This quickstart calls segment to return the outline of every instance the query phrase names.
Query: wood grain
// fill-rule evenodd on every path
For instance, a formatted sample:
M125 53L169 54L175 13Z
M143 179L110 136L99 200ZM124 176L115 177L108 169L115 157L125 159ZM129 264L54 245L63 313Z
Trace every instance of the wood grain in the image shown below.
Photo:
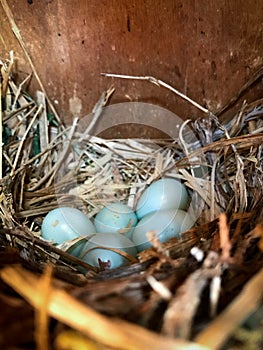
M201 115L196 109L169 92L146 82L111 79L100 76L100 72L106 72L137 75L152 75L169 83L202 105L208 107L215 112L228 102L263 63L263 24L263 2L259 0L242 0L238 1L219 0L207 1L203 0L169 1L155 0L149 1L135 0L131 1L117 0L106 1L82 0L75 2L68 0L45 0L39 1L7 0L29 53L41 78L49 97L64 121L70 124L76 115L82 117L90 112L103 90L114 84L116 91L111 101L113 103L133 100L155 103L177 113L182 119L195 118ZM0 5L0 58L5 57L9 50L13 49L17 58L16 73L21 81L31 72L30 68L12 32L3 10ZM130 126L124 126L110 132L108 136L126 137L130 135ZM139 128L134 131L139 135L143 133L151 137L152 129ZM253 99L257 95L262 97L262 87L258 86L253 91ZM32 93L38 86L33 78L29 86Z

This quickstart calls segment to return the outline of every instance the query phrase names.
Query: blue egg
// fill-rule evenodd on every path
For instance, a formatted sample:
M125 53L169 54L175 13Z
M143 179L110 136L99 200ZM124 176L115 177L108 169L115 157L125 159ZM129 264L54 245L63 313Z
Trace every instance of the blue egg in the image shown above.
M98 233L87 238L87 243L83 245L82 249L80 253L79 258L80 258L91 265L96 267L100 267L99 259L105 268L114 268L129 264L129 260L128 259L113 251L105 248L114 248L125 252L133 257L136 257L137 251L132 241L123 235L118 233Z
M94 224L97 232L104 233L120 233L124 234L128 237L130 237L134 227L137 223L138 220L136 215L131 208L126 205L122 203L116 202L118 203L112 203L108 204L103 208L99 212L96 216L94 220Z
M42 237L47 240L50 240L58 244L59 244L67 240L71 240L81 236L96 232L95 227L91 221L84 213L79 210L75 208L67 207L59 207L49 212L44 219L42 225L41 229L42 233Z
M150 213L160 210L175 209L180 209L185 210L189 203L189 197L186 189L184 185L179 181L175 179L169 178L164 178L152 183L143 193L140 198L137 204L136 209L136 214L139 219Z
M133 232L131 239L134 243L138 251L139 252L148 248L151 247L151 243L148 240L146 234L150 231L155 231L156 234L160 242L165 242L171 238L177 237L180 238L180 233L184 232L191 228L194 224L195 220L186 212L179 209L175 210L171 209L169 210L164 210L151 213L143 217L138 223Z

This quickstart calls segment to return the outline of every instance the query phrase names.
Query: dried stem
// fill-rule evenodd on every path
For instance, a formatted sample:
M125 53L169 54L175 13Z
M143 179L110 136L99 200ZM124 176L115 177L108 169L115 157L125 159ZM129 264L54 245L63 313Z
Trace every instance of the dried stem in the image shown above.
M208 347L208 348L216 350L221 348L225 342L230 336L236 327L242 323L252 312L256 310L262 300L263 294L263 269L261 269L246 285L243 290L229 306L213 321L205 329L205 330L198 334L195 340L198 343Z
M30 130L35 122L36 119L42 108L42 106L40 105L34 116L31 120L23 136L21 141L20 141L18 149L10 175L12 177L14 174L17 166L21 151L23 147L23 145L25 141Z
M210 111L205 108L182 93L180 92L170 85L164 82L163 81L151 76L136 76L126 75L107 73L101 73L101 75L108 77L136 80L144 80L154 84L158 86L162 86L171 91L182 98L183 99L187 101L206 114L212 113Z
M120 348L124 350L140 349L145 350L151 349L156 350L164 349L169 350L179 349L203 350L208 349L203 346L182 340L163 337L139 327L120 320L109 319L103 316L76 300L64 291L53 287L49 292L49 302L47 306L48 314L58 320L73 328L106 345L116 348ZM34 275L21 268L6 267L0 273L1 276L4 281L15 289L19 293L34 307L38 310L42 307L42 292L38 287L39 280Z

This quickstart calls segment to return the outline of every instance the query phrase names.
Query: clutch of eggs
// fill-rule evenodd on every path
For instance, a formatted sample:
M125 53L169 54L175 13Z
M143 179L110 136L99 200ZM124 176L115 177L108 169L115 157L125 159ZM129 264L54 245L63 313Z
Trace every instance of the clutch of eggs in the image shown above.
M57 244L60 244L66 241L77 241L76 248L73 247L67 251L71 254L79 257L93 266L109 268L119 267L128 263L128 259L112 250L117 249L126 253L131 256L136 257L138 249L139 252L150 247L151 245L146 236L148 231L155 231L159 240L164 242L173 237L179 237L181 232L184 232L193 226L194 221L186 211L189 201L189 197L185 187L181 182L171 178L164 178L151 184L142 194L137 204L135 213L130 207L122 203L111 203L102 208L94 219L94 223L82 212L77 209L69 207L62 207L50 211L44 219L42 225L42 237ZM79 237L85 237L85 239L78 240Z
M134 212L126 206L116 203L104 208L99 216L100 221L97 220L97 227L103 230L110 229L113 231L96 233L96 228L90 219L82 212L76 208L66 207L57 208L49 212L44 219L42 225L42 237L47 240L51 241L58 244L62 244L71 240L73 244L66 251L71 254L80 258L94 266L99 267L99 258L103 266L113 268L127 264L129 260L117 253L111 250L111 248L120 250L135 258L137 251L132 241L123 234L117 232L122 229L128 231L131 224L134 225L137 223L137 218Z

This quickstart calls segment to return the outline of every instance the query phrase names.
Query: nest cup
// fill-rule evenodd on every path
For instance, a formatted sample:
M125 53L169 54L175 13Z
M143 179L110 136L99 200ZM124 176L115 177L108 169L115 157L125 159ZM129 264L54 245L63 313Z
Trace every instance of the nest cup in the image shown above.
M130 206L135 211L139 199L146 188L153 182L166 177L174 178L179 182L185 183L185 180L173 163L178 159L183 149L189 152L199 145L199 141L192 130L188 125L184 125L184 121L175 114L165 108L148 103L138 102L125 102L104 107L99 119L90 131L90 126L93 122L94 112L78 121L76 132L77 137L73 142L72 152L64 160L64 165L56 174L55 183L58 205L62 207L69 204L66 199L71 193L70 205L85 211L89 217L94 217L100 208L106 207L111 202L120 202ZM135 130L145 129L156 130L166 139L145 140L152 148L153 154L149 154L149 150L141 148L130 155L128 148L125 155L125 141L119 140L119 146L124 152L119 156L124 158L124 161L146 162L146 169L142 166L141 173L147 172L147 162L152 163L153 167L148 175L144 176L144 181L131 173L129 179L124 172L119 172L117 182L123 185L123 191L112 191L118 170L114 152L111 148L111 140L101 139L110 148L103 156L107 158L104 164L100 163L102 158L95 146L92 150L92 141L100 142L100 136L104 133L116 133L119 127L124 125L131 126ZM191 223L197 221L203 210L206 201L196 203L196 196L192 196L193 190L188 187L188 205L183 207L191 217ZM83 185L83 179L79 180L79 173L84 173L87 166L94 166L94 175L109 166L107 174L108 180L103 183L103 187L98 175L98 181L86 180ZM191 161L196 164L191 167L193 176L204 179L208 171L206 164L205 156L200 151L197 157ZM90 188L93 193L93 204L88 209L83 207L85 200L84 192L88 193ZM72 171L71 176L67 179L68 185L61 189L61 180L76 166L76 172ZM178 186L178 191L174 195L174 202L180 201L181 193ZM130 139L131 143L141 142L139 133L137 139ZM172 160L169 164L165 158L167 153ZM82 189L83 190L82 202L79 195ZM144 158L137 152L146 153ZM164 195L159 193L160 198ZM156 159L160 160L158 165ZM75 160L78 155L78 161Z
M263 259L262 194L263 98L252 101L243 99L245 92L257 84L262 76L262 69L246 83L228 104L216 113L194 103L205 116L194 121L183 120L171 111L153 104L140 102L117 103L107 106L97 104L91 114L67 126L63 125L44 91L38 91L35 101L24 89L27 79L17 87L11 72L14 61L12 55L6 63L1 61L2 147L2 170L0 205L2 225L0 234L1 294L2 325L11 323L12 327L1 328L0 348L25 348L29 343L32 348L47 349L50 344L60 350L68 346L68 340L77 348L84 344L85 348L138 349L196 349L219 348L229 337L234 345L242 343L248 349L252 341L262 348L262 313L258 321L252 316L262 309L262 267ZM43 217L54 208L67 206L78 208L90 218L94 217L102 207L119 200L134 209L145 188L154 182L165 177L175 178L185 184L190 197L188 211L196 225L178 237L162 243L152 232L148 235L152 248L141 251L136 258L123 253L122 258L130 262L126 266L116 269L105 269L104 264L94 267L70 253L87 239L79 236L75 241L58 246L40 238L40 230ZM142 77L161 88L169 85L152 77ZM9 17L21 46L26 50L9 10ZM130 136L122 140L118 135L123 125L130 131ZM252 325L260 331L249 338L248 331ZM155 130L161 137L157 139L137 138L146 135L155 135ZM223 110L230 110L227 120L221 118ZM216 79L214 60L210 66ZM0 1L6 10L7 1ZM229 108L235 104L237 113ZM127 26L133 25L128 16ZM203 59L207 72L207 60ZM31 61L32 70L37 73ZM79 99L74 95L73 102Z

